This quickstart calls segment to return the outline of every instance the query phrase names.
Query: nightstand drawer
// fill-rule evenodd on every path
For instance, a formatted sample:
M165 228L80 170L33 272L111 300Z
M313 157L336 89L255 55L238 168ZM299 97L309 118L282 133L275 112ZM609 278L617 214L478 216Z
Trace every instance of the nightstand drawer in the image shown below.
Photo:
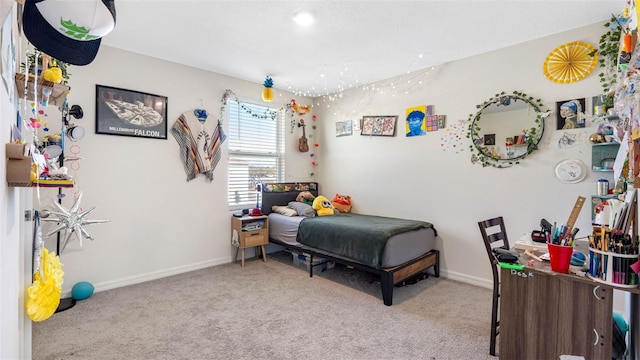
M267 244L268 242L264 231L257 231L255 232L251 232L245 233L243 234L244 242L244 246L242 247L250 247L262 245Z

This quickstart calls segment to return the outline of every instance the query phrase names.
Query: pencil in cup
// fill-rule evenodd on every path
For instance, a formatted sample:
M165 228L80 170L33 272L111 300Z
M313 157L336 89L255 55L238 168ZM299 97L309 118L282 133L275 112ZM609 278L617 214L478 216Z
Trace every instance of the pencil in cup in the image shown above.
M612 282L618 284L625 284L625 277L623 272L624 264L626 259L623 259L617 256L614 256L613 261L614 272Z
M629 254L609 252L590 247L590 260L588 273L590 277L604 282L623 286L634 287L638 285L638 276L630 266L638 260L638 254Z
M592 277L597 277L599 276L598 271L598 266L599 258L598 254L597 254L590 250L589 254L590 258L589 273Z

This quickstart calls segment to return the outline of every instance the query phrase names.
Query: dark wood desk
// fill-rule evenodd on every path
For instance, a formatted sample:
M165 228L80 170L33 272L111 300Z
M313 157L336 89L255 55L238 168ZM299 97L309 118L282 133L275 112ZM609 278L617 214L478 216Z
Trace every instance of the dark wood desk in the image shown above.
M613 305L613 290L629 291L632 295L632 302L638 303L639 288L620 288L597 282L585 277L552 272L544 263L536 263L536 268L526 268L520 271L501 268L500 317L499 354L501 359L557 359L562 355L577 355L596 360L611 359L613 323L612 317ZM631 314L630 326L632 330L631 359L637 359L637 325L634 320L639 314Z

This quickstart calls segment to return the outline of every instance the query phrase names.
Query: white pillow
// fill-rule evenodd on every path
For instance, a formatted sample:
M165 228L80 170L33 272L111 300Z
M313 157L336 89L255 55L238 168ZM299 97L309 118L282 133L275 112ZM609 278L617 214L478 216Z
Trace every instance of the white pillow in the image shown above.
M297 212L293 209L289 208L285 206L279 206L276 205L272 206L272 211L287 216L297 216Z

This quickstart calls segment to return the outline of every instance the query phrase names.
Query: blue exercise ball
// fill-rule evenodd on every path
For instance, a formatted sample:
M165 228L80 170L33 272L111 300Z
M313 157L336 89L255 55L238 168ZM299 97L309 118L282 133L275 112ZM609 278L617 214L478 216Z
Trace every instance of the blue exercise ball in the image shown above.
M91 283L87 282L77 282L72 288L72 298L76 300L83 300L88 298L92 295L94 291L94 287Z

